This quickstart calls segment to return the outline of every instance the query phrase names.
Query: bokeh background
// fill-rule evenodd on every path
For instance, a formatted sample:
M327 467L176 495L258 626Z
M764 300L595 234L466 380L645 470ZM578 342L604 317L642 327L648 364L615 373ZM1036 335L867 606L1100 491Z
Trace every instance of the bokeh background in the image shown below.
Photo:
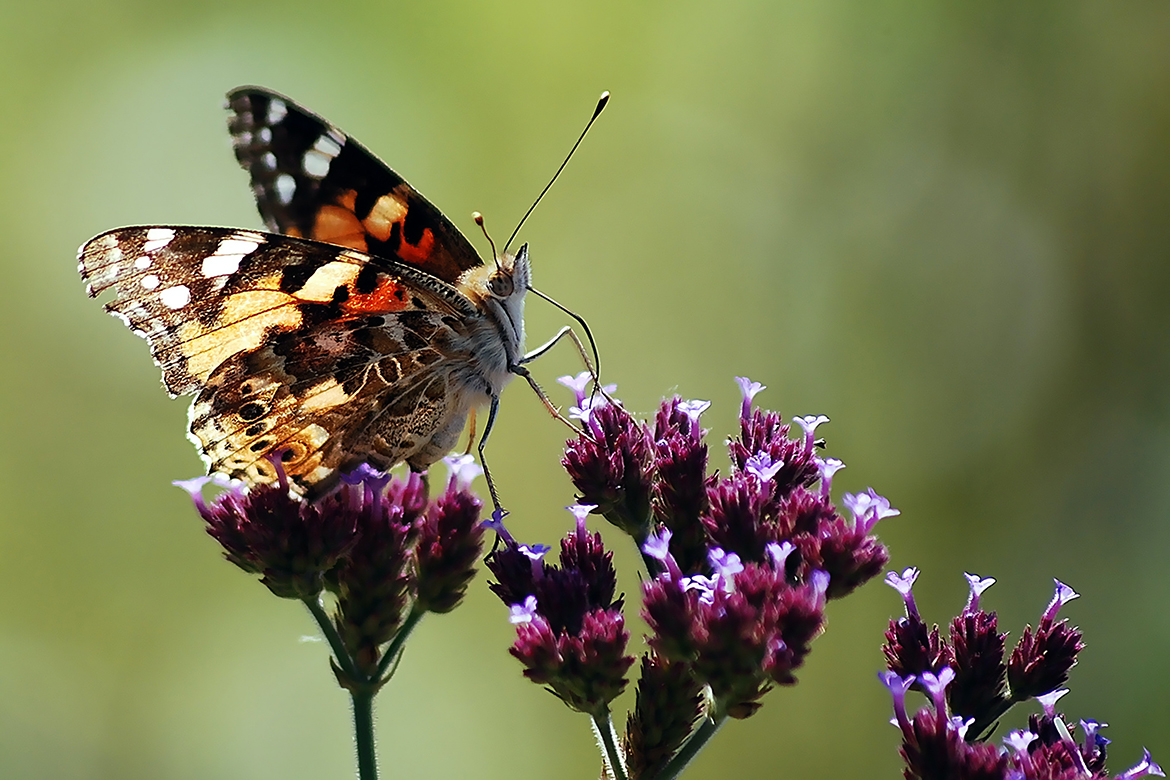
M704 420L716 444L732 431L739 373L769 385L759 400L788 414L827 413L829 452L848 462L837 490L879 489L903 512L880 527L897 567L920 566L919 601L928 618L945 622L964 602L963 570L1000 579L987 598L1013 636L1045 606L1056 575L1084 594L1066 610L1088 639L1063 709L1108 722L1114 772L1136 762L1143 744L1170 761L1170 576L1170 343L1170 6L1163 0L922 3L888 0L669 2L200 2L5 0L0 5L0 375L0 778L309 778L353 776L349 713L307 616L224 562L172 480L198 474L201 465L184 437L186 402L167 400L145 346L85 296L73 262L77 245L107 227L146 222L260 226L223 125L222 94L238 84L259 83L290 94L363 140L474 236L470 211L483 211L498 240L507 234L559 162L604 88L612 104L527 228L537 285L589 319L603 352L604 376L634 410L649 411L665 393L714 401ZM378 707L384 777L597 777L598 763L587 724L522 677L506 651L512 630L480 577L460 611L423 622ZM900 601L876 582L833 609L797 688L772 692L758 716L724 729L687 777L896 777L900 773L887 696L876 680L882 629ZM518 536L551 543L569 527L572 489L557 464L564 433L522 384L507 391L489 453ZM565 401L553 378L579 369L568 349L538 362L534 372ZM566 318L534 300L527 321L533 342L551 334ZM624 540L610 533L628 593L637 593L637 563Z

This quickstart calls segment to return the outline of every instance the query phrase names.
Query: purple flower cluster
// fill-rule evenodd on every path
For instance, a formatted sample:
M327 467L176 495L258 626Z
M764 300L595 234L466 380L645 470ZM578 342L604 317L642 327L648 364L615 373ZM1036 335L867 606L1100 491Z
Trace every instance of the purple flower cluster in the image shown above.
M507 544L487 562L498 580L491 588L509 606L518 637L511 652L525 664L527 677L546 685L572 708L598 716L626 684L625 675L634 659L624 654L627 640L610 556L584 527L587 514L598 514L635 539L650 576L643 583L643 615L652 630L637 689L637 700L622 742L628 777L674 776L713 733L712 723L753 715L763 694L776 685L791 685L815 638L823 631L825 602L846 595L881 572L889 555L871 531L879 520L899 513L872 490L841 498L851 517L839 514L830 497L832 475L844 464L818 456L815 430L827 417L797 417L798 435L775 413L755 408L753 398L764 386L738 378L743 395L738 436L728 442L732 467L729 475L708 474L708 450L700 418L711 404L674 397L663 402L650 423L637 420L612 396L612 386L588 393L589 373L559 380L576 393L570 415L581 422L581 434L567 442L563 463L578 492L577 527L562 544L559 568L541 560L547 548L518 545L496 519L493 524Z
M616 596L616 573L612 564L612 553L604 550L600 534L589 534L584 519L594 506L570 506L576 518L576 530L562 540L558 566L543 561L549 547L509 544L489 556L485 565L499 579L489 587L511 610L510 620L517 628L517 638L510 652L525 665L525 677L548 688L574 710L597 716L626 687L625 673L635 660L625 654L629 636L624 626L623 599Z
M292 493L278 456L272 459L278 478L276 483L246 487L207 476L175 483L189 492L209 534L223 546L227 559L248 572L261 574L261 581L277 596L302 600L314 610L323 591L330 591L337 601L332 626L343 648L334 647L352 661L352 670L365 680L376 680L385 669L380 649L398 635L409 616L415 621L426 612L448 612L461 601L481 551L483 530L479 523L481 502L468 488L479 469L468 455L446 458L451 474L444 492L430 501L423 478L416 473L403 478L381 474L364 465L343 477L338 488L312 502ZM209 501L203 499L202 488L210 482L227 488Z
M895 723L902 732L901 754L906 764L904 776L910 780L1108 780L1105 765L1107 740L1099 733L1104 724L1082 720L1078 729L1055 711L1055 702L1068 691L1060 689L1083 646L1081 631L1056 618L1059 608L1079 595L1057 580L1055 595L1042 614L1035 630L1028 626L1005 663L1005 635L998 632L996 614L980 608L981 595L995 580L967 574L971 594L963 611L951 622L948 639L941 636L937 625L928 629L919 614L911 591L919 571L913 568L887 575L886 581L903 596L907 616L891 621L883 649L889 670L879 676L894 698ZM986 740L998 719L1013 705L1033 698L1040 702L1044 714L1029 716L1029 729L1008 733L1000 747ZM1164 775L1147 751L1139 764L1117 776L1117 780ZM925 693L930 704L910 717L904 697L911 688Z

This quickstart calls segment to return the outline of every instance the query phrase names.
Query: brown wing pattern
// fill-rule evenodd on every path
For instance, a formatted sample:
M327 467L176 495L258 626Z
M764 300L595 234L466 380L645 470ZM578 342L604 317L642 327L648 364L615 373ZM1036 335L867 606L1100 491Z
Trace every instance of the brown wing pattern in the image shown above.
M450 287L428 275L353 251L293 238L223 228L143 227L111 231L88 242L79 253L79 269L92 297L111 289L115 296L106 308L147 339L172 394L198 393L191 410L191 433L212 470L252 481L272 479L271 467L263 456L283 450L286 470L301 491L311 492L331 484L337 470L365 461L381 469L411 458L459 412L449 391L449 376L458 340L475 308Z
M282 95L257 87L242 87L228 94L229 126L238 163L249 173L260 213L271 230L288 235L315 239L406 263L452 284L466 270L483 263L466 238L443 214L379 159L336 127Z

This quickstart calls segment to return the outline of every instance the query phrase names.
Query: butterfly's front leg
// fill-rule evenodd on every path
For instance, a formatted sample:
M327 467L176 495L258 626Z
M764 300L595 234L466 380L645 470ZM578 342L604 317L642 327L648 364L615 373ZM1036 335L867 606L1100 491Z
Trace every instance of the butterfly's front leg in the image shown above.
M478 444L478 452L480 461L493 503L496 517L501 518L506 514L501 505L496 487L488 466L485 455L485 447L495 421L499 404L499 394L492 394L488 417L481 437Z
M525 379L549 412L553 416L567 425L576 433L580 433L580 428L563 416L524 366L547 353L566 336L570 338L593 380L595 392L602 392L598 375L581 340L571 326L563 326L556 335L544 344L529 352L514 364L509 366L509 371Z

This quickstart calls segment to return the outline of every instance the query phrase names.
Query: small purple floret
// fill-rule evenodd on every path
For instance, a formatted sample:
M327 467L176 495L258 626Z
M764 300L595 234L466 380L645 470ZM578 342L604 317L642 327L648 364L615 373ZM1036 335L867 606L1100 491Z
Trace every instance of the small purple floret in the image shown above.
M545 555L550 551L551 547L543 544L535 544L531 545L519 545L518 550L524 555L534 562L542 560Z
M744 566L739 555L725 551L717 547L709 550L708 555L708 561L714 573L714 578L726 592L731 592L734 587L734 576L740 572L744 571Z
M672 533L669 529L664 527L656 534L651 534L643 544L642 550L647 555L660 561L665 562L669 553L669 544L672 537Z
M781 543L769 542L765 547L765 552L769 557L777 571L784 571L788 557L796 549L794 544L787 540Z
M967 580L969 584L969 596L967 604L964 610L965 613L971 613L979 610L979 603L981 594L997 581L993 578L981 578L977 575L964 572L964 576Z
M535 596L529 595L522 604L514 604L509 607L510 613L509 618L509 622L514 625L530 623L537 616L537 600Z
M948 666L942 668L937 675L928 671L924 671L918 676L918 680L931 698L938 713L944 713L946 709L945 694L946 688L954 679L955 671Z
M558 378L556 381L573 392L575 396L575 405L580 407L583 401L588 395L587 389L589 384L592 379L592 374L588 371L583 371L575 376L566 375Z
M908 567L899 576L895 571L888 572L884 581L902 595L908 616L920 621L918 610L912 594L912 588L920 573L916 567Z
M453 482L456 490L467 490L475 479L483 473L483 469L476 463L474 457L470 453L460 455L448 455L441 460L448 469L448 486Z
M845 464L840 460L836 458L828 458L822 459L814 456L813 461L819 470L821 483L821 496L828 499L830 493L832 480L835 473L841 469L845 468Z
M1054 620L1057 613L1062 606L1072 600L1080 597L1071 587L1064 584L1058 580L1054 579L1056 587L1053 598L1045 610L1042 617L1047 620Z
M1057 701L1070 691L1067 689L1058 689L1036 697L1036 699L1041 705L1046 715L1050 718L1055 718L1055 706Z
M879 679L888 690L892 696L896 720L895 724L901 727L908 727L909 723L905 706L905 695L915 681L914 676L902 677L892 670L878 675Z
M489 519L482 521L481 526L486 529L495 531L504 542L509 546L515 546L515 541L505 526L503 520L508 515L507 511L500 508L496 508Z
M1039 737L1030 731L1020 730L1013 730L1006 735L1003 740L1004 744L1018 754L1025 754L1030 744Z
M566 507L567 510L571 512L576 519L578 525L584 524L588 516L593 510L597 509L597 505L593 504L574 504Z
M711 401L697 400L685 400L678 403L678 410L687 416L691 421L693 430L697 432L698 428L699 418L711 405Z
M1139 763L1125 772L1118 776L1118 780L1129 780L1140 777L1149 776L1165 777L1165 774L1159 765L1154 762L1148 749L1143 748L1143 758Z
M805 434L805 444L806 450L811 450L814 444L816 427L831 420L825 415L807 415L795 417L792 420L801 426Z
M757 394L767 387L759 382L752 381L746 377L736 377L735 380L739 386L743 397L741 409L741 418L746 419L750 417L751 406L754 398Z
M773 460L770 455L761 451L750 457L746 462L744 466L744 471L753 474L763 481L770 481L784 466L784 462L780 459Z

